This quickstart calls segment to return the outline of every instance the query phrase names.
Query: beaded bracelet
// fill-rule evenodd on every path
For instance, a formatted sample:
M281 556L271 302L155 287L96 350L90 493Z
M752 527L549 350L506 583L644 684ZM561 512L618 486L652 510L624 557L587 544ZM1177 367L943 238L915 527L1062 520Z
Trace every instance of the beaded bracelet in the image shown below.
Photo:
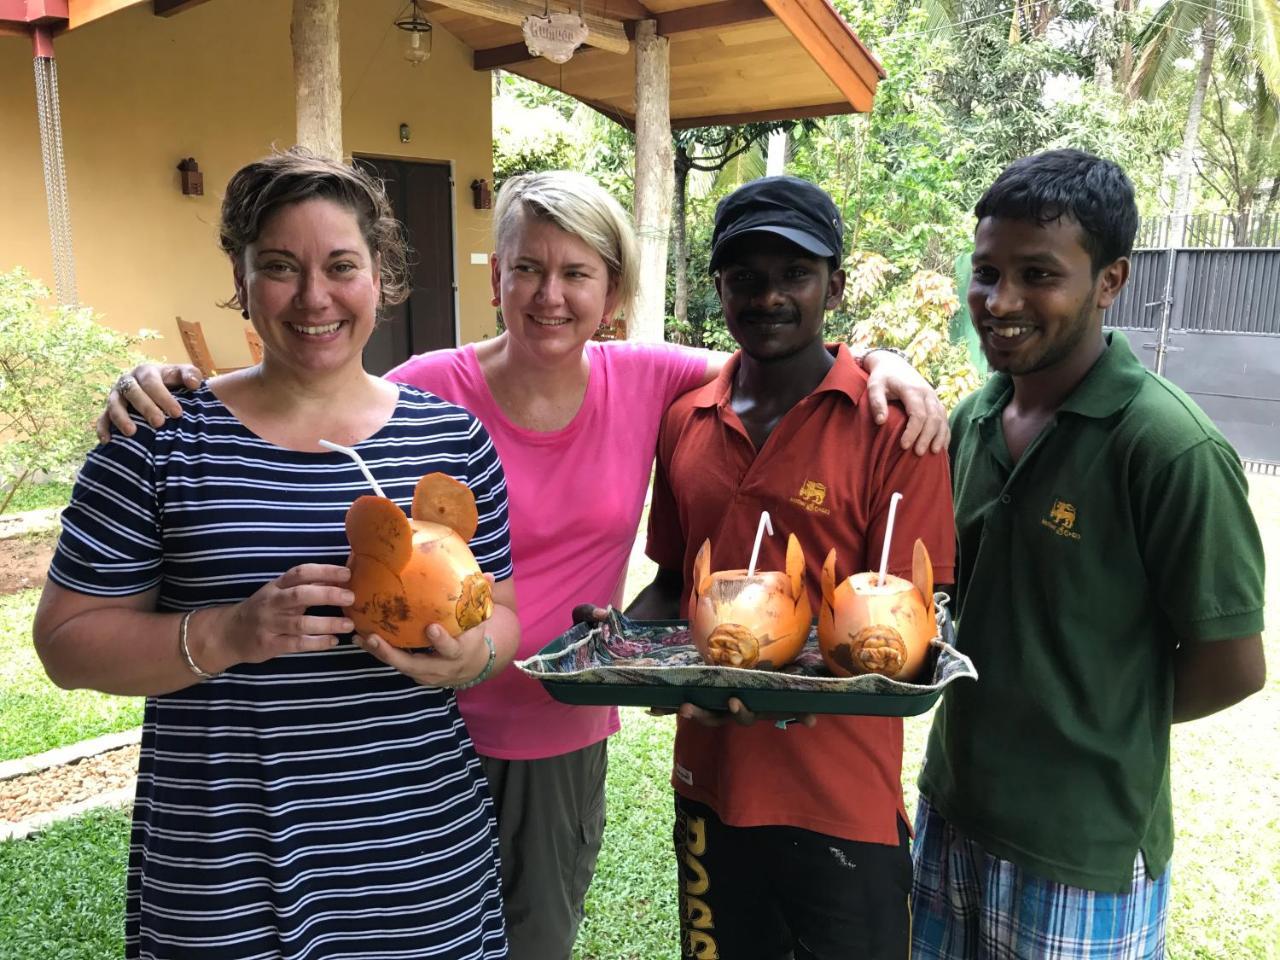
M197 610L190 610L183 614L180 622L179 635L179 651L186 664L192 673L202 680L213 678L216 674L205 671L195 662L188 645L188 629L189 621Z
M496 659L496 649L493 639L486 633L483 637L488 649L488 658L483 670L472 680L451 687L456 691L466 690L476 686L488 679Z
M863 352L861 356L864 358L874 352L888 352L910 362L910 359L904 351L898 348L889 346L872 346Z

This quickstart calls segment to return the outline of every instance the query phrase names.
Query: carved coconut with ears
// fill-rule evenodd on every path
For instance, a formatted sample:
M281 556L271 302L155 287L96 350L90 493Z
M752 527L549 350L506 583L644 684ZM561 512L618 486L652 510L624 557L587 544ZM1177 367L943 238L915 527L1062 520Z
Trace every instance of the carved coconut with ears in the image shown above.
M344 611L362 635L374 633L401 649L431 647L426 631L435 622L454 637L488 619L494 612L490 585L467 545L479 523L473 495L467 486L441 472L425 475L416 485L411 520L395 502L380 496L360 496L347 511L346 532L352 550L347 562L352 572L348 585L356 599Z
M760 571L741 569L712 572L710 568L711 542L705 540L694 562L690 608L692 641L705 661L710 665L776 670L791 662L801 651L809 632L812 614L805 583L805 558L795 535L789 535L785 571Z
M822 600L818 623L819 647L829 670L840 677L872 672L907 682L919 680L930 650L930 640L937 634L933 592L932 564L922 540L915 540L913 556L913 575L910 581L888 574L861 571L837 583L837 551L833 548L827 556L822 572Z

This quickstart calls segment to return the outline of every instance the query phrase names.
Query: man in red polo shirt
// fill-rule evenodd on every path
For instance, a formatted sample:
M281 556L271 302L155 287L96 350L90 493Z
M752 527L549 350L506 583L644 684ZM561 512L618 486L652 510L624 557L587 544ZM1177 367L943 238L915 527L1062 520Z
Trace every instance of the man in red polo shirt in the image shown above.
M748 183L722 201L716 213L711 264L728 328L741 347L716 380L677 399L664 418L650 515L647 552L660 570L627 612L642 620L686 616L693 559L704 538L712 541L712 570L747 567L762 509L770 512L775 535L762 544L758 568L784 570L787 533L796 533L806 555L806 581L813 609L820 608L820 569L830 547L838 548L838 577L877 567L893 492L902 492L889 557L890 572L910 578L913 542L920 536L931 551L937 583L952 582L954 533L948 460L941 454L914 455L899 444L906 417L895 407L880 430L865 399L866 376L845 346L829 347L822 340L824 312L839 304L844 286L841 219L829 196L815 185L792 177L770 177ZM676 845L681 874L682 954L728 960L902 959L909 954L911 866L901 784L902 720L894 718L823 715L811 727L760 722L745 712L711 714L685 704L677 721L673 783L676 793Z

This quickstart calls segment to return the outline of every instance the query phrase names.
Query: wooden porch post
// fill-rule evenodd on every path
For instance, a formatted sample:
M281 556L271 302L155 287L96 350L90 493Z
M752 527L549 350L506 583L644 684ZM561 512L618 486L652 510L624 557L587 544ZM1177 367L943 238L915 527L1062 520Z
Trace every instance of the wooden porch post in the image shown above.
M328 158L339 159L343 156L342 125L342 94L338 13L340 0L293 0L290 31L295 85L296 142Z
M628 323L628 338L656 342L664 340L665 299L669 235L674 184L674 155L670 122L669 87L669 40L656 34L656 20L641 20L636 25L635 40L636 62L636 159L634 213L640 244L639 292L632 316Z

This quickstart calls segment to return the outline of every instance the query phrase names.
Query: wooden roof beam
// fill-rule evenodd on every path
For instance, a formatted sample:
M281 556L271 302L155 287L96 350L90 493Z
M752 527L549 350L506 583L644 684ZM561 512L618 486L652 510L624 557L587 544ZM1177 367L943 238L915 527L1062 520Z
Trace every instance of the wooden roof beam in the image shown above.
M519 42L496 47L476 49L472 53L473 69L477 71L485 71L503 68L534 59L523 42Z
M846 100L837 102L735 114L721 114L692 117L673 117L671 123L672 129L682 129L718 125L730 126L750 123L818 117L855 112L853 107Z
M527 15L542 16L546 8L544 3L527 0L430 0L436 5L471 15L519 27ZM589 30L587 45L619 54L626 54L630 49L630 43L622 21L604 18L587 11L583 16ZM564 3L557 3L553 11L565 8Z
M877 82L885 74L878 62L857 37L847 23L843 21L828 0L764 0L768 7L787 28L815 62L858 112L870 112Z
M656 15L659 35L666 36L697 30L721 27L772 18L773 14L762 0L724 0L720 2L680 9Z
M71 0L69 14L69 29L75 29L93 21L112 14L129 7L145 2L145 0Z
M153 12L155 16L166 17L172 16L186 11L207 1L208 0L153 0Z
M719 2L656 15L658 35L665 36L773 18L773 14L761 0L723 0ZM478 71L498 69L533 59L522 42L477 50L473 54L473 68ZM624 24L625 36L634 40L635 21L628 19ZM449 6L448 0L433 0L441 5Z

